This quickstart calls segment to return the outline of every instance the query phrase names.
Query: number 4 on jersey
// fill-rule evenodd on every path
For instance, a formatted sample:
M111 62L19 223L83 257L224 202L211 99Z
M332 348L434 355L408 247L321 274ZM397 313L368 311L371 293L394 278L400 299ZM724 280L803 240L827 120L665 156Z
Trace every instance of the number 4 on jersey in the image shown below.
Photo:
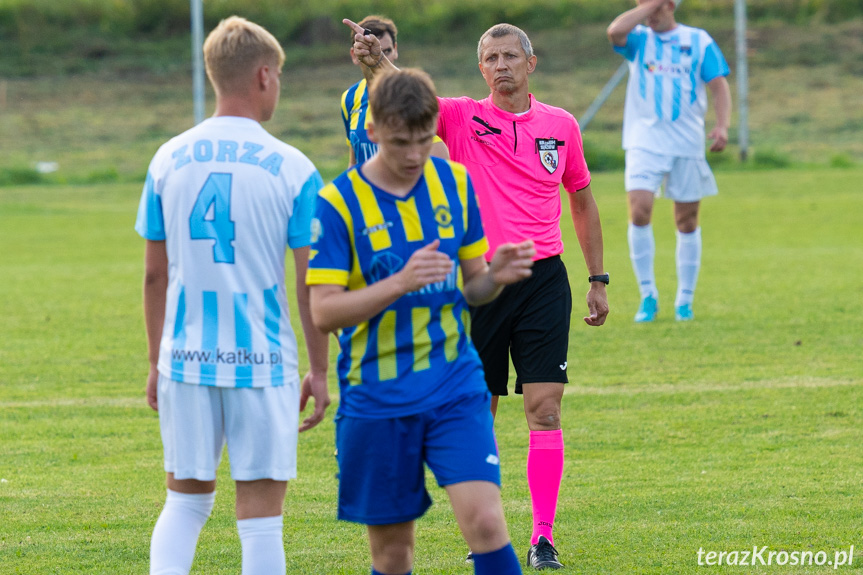
M189 218L191 240L198 240L210 239L215 241L213 248L213 257L215 263L234 263L234 249L232 242L235 238L235 225L230 216L232 175L228 173L211 173L200 191Z

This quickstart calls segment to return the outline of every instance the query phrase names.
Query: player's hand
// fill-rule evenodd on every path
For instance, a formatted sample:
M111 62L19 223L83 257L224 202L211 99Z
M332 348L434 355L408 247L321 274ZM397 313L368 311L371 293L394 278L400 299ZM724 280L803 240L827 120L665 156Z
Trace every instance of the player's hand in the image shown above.
M494 283L498 285L508 285L530 277L532 273L533 257L536 253L533 240L527 240L517 244L510 243L499 245L490 263L489 272Z
M403 293L410 293L418 290L432 283L444 281L453 270L453 261L448 255L437 250L440 244L439 238L414 252L404 267L398 274Z
M708 135L708 139L714 141L710 148L710 152L720 152L724 150L728 142L728 129L716 126Z
M328 391L326 374L321 374L310 372L305 375L302 382L299 408L301 412L305 411L309 398L314 398L314 410L312 414L303 420L299 428L299 432L304 432L314 427L323 420L327 408L331 402Z
M155 366L151 366L148 375L146 387L146 397L148 405L155 411L158 411L157 389L158 383L158 370Z
M609 312L606 289L604 285L596 286L592 285L587 295L587 303L590 315L583 318L586 324L592 326L599 326L603 325Z
M354 56L362 63L370 68L374 68L380 63L382 56L382 50L380 44L380 40L372 34L365 34L366 31L356 23L348 19L343 19L343 23L349 27L355 33L353 46Z

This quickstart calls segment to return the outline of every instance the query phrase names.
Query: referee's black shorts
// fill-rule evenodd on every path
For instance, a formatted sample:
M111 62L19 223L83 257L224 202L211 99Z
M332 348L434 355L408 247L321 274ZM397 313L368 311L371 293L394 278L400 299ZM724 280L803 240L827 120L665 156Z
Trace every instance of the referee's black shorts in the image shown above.
M559 255L534 262L532 277L504 288L499 297L487 305L471 308L471 338L481 357L489 390L494 395L508 395L509 361L510 352L517 375L515 393L522 394L522 384L541 382L568 383L566 368L572 305L571 292L566 269Z

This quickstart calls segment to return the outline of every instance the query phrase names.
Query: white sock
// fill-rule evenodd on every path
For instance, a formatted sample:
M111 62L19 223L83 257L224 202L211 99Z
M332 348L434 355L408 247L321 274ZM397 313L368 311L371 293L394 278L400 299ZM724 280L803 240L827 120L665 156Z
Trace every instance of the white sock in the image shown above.
M286 575L286 564L283 540L283 516L273 516L238 520L237 525L242 547L242 575Z
M633 269L638 282L640 294L642 299L650 295L658 299L658 291L656 285L654 270L655 242L651 223L645 226L636 226L630 222L628 229L628 238Z
M685 304L691 304L693 300L701 261L702 243L701 228L697 227L695 231L688 233L677 232L677 244L676 255L678 282L678 288L675 303L675 307Z
M198 537L212 510L215 499L215 492L202 494L189 494L176 492L168 489L165 505L154 528L151 540L150 557L150 575L185 575L189 573L193 562Z

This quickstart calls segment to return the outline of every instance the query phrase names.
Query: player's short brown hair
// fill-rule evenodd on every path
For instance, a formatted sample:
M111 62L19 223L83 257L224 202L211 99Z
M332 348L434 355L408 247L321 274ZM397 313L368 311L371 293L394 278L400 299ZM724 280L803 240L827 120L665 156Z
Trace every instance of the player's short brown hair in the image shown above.
M379 15L369 15L364 18L357 24L362 28L370 30L373 35L380 39L387 33L391 36L394 46L397 42L397 28L393 20ZM351 44L353 44L355 34L351 30Z
M237 16L232 16L221 21L218 25L208 36L203 47L206 71L209 78L217 92L230 92L244 88L250 72L262 64L278 65L280 70L285 60L284 51L273 35L259 25Z
M436 125L439 109L437 97L434 85L428 74L421 70L408 68L385 73L374 80L369 97L369 103L375 123L388 126L401 125L412 131L428 129Z

